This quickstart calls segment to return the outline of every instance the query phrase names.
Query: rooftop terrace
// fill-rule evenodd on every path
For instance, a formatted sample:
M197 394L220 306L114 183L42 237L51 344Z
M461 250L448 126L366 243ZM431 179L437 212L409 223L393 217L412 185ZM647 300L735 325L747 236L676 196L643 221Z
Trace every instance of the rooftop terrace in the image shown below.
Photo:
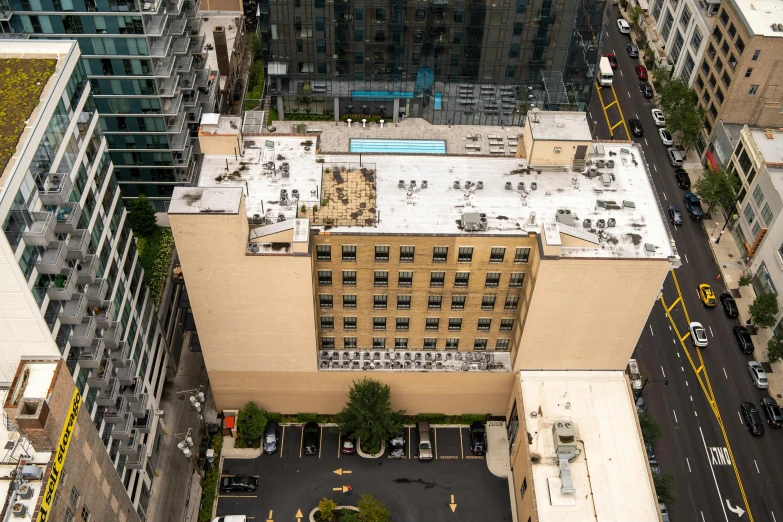
M779 30L778 27L783 27L783 3L779 0L731 0L733 6L745 23L752 36L761 36L783 38L783 30Z

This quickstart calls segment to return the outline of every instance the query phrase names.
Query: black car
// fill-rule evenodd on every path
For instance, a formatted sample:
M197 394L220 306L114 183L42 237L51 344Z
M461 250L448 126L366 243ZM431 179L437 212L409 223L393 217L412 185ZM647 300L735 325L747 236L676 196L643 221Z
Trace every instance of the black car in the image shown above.
M761 406L767 420L767 423L772 427L778 428L783 426L783 411L773 397L765 397L761 399Z
M644 97L648 99L653 98L653 90L651 86L647 83L640 83L640 90Z
M403 458L407 455L405 449L407 445L406 441L405 432L403 431L402 433L388 441L389 457L397 459Z
M626 47L627 52L630 58L638 58L638 49L637 45L628 43Z
M748 354L753 352L754 348L751 337L747 329L743 326L735 326L733 329L734 336L737 341L738 345L743 353Z
M471 450L474 455L485 455L487 448L487 438L485 426L482 422L474 422L470 424L469 430L471 441Z
M764 434L765 429L760 414L753 404L748 402L741 403L741 414L743 421L750 432L756 436L760 436Z
M682 215L680 209L675 205L668 205L668 212L670 220L673 225L682 225L683 223Z
M722 293L719 297L721 304L725 314L730 318L734 318L738 317L738 309L736 303L734 299L730 293Z
M628 122L632 135L638 137L642 137L644 133L643 130L642 125L640 120L636 118L631 118Z
M220 484L220 493L245 492L251 492L256 490L258 485L258 479L254 477L243 475L236 475L228 477L222 477Z
M691 181L689 175L686 170L680 169L675 170L675 178L679 187L686 190L691 188Z
M303 437L303 450L305 455L317 455L319 451L319 427L317 423L312 421L305 424Z
M654 447L651 443L647 442L645 445L648 460L655 460L655 451Z
M267 422L264 433L263 442L263 451L267 454L272 454L276 452L278 448L280 436L280 428L278 422L273 420Z

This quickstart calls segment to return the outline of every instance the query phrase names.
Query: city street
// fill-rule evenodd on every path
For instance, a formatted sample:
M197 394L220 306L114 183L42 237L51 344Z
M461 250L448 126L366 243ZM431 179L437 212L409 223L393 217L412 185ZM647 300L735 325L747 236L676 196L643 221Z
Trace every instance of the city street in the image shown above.
M754 437L749 433L739 413L741 402L752 402L760 412L759 400L768 393L754 388L745 365L753 356L741 353L731 330L739 321L726 317L719 305L711 309L703 306L697 292L698 284L709 283L717 295L726 291L702 224L688 217L683 203L683 191L678 186L650 112L655 104L642 96L634 70L637 60L629 58L625 49L631 38L619 33L616 25L618 7L611 6L602 52L616 54L620 66L614 70L614 91L625 118L639 118L644 130L644 137L633 138L642 148L662 206L677 205L684 214L683 226L670 226L683 265L664 284L661 301L655 304L634 355L640 362L643 374L650 379L644 391L646 407L661 425L663 434L655 449L655 457L663 471L673 471L679 494L677 504L669 507L673 521L783 521L783 504L774 486L783 483L783 471L777 463L777 451L783 439L783 432L767 427L764 436ZM604 108L596 95L590 104L589 121L597 139L611 139ZM695 348L688 333L688 321L700 321L708 333L708 348ZM617 126L614 139L623 139L621 129ZM725 234L722 241L732 241L730 234Z

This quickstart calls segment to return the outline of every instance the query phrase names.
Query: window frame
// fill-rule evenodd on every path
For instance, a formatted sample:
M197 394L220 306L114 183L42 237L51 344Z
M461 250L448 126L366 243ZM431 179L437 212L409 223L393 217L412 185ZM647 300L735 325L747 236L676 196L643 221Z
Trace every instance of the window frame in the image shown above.
M387 327L387 320L386 316L373 316L373 331L386 331Z
M343 316L343 330L357 330L358 326L358 321L356 316Z
M400 247L399 254L400 258L399 259L400 263L413 263L415 258L415 246L404 245Z
M343 262L355 262L357 259L357 245L341 245L342 254L341 258Z
M316 257L317 261L331 261L331 244L323 244L321 245L316 245Z
M390 245L375 245L375 255L374 260L377 262L388 262L390 258Z

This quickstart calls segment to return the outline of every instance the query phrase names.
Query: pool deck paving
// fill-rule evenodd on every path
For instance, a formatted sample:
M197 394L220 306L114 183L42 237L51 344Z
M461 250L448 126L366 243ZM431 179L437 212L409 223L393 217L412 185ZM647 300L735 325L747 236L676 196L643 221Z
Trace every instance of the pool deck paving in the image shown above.
M363 128L361 122L352 122L350 128L346 122L306 121L275 121L271 124L276 128L276 132L282 134L295 133L297 124L305 124L309 132L321 131L318 144L320 154L346 153L350 151L350 140L354 138L377 139L441 140L446 141L446 155L467 155L509 157L519 157L514 139L521 145L522 127L467 125L434 125L421 118L407 118L396 124L387 121L382 128L379 123L368 123ZM478 140L467 139L471 135L481 135ZM491 143L489 136L502 138ZM480 149L466 148L466 145L481 147Z

